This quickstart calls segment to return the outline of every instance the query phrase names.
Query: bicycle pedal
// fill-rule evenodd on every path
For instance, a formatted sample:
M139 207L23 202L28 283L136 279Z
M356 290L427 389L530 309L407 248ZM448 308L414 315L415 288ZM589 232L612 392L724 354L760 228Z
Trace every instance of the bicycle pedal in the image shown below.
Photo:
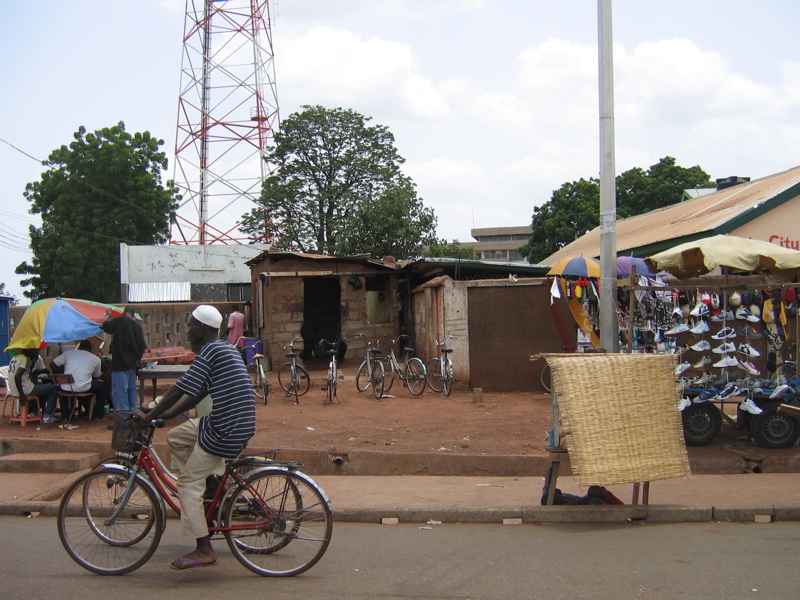
M339 380L343 380L345 379L344 375L339 375L338 378Z
M321 389L320 387L321 391L325 392L329 389L326 387L321 387Z

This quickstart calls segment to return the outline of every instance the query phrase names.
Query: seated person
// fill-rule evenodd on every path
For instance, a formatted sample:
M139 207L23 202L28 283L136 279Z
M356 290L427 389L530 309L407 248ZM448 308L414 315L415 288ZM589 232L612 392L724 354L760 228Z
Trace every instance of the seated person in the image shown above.
M8 379L10 395L19 397L21 406L27 399L28 395L38 396L40 402L44 407L43 423L48 424L55 422L54 416L57 397L57 387L51 383L36 383L36 377L47 372L41 359L37 348L20 349L20 353L12 358L9 367ZM33 408L29 406L29 411Z
M81 393L86 392L93 393L96 399L94 412L92 416L95 420L102 419L105 413L105 407L107 399L107 392L105 383L101 379L101 361L99 357L91 352L92 346L90 340L82 340L78 345L77 349L68 350L51 361L53 367L63 368L63 372L73 376L74 384L64 384L60 386L63 391ZM89 417L90 399L81 399L84 414ZM66 418L66 407L62 405L62 418Z
M589 486L587 493L583 496L578 496L573 494L563 493L560 489L556 488L553 500L553 505L592 505L615 504L625 504L603 486ZM546 505L547 501L547 492L552 475L552 466L546 472L544 485L541 500L541 505Z

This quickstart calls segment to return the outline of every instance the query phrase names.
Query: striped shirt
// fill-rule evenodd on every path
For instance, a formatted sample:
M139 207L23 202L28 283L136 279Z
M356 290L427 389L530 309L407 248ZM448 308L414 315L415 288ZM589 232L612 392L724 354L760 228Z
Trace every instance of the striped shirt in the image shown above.
M198 441L201 448L209 454L227 459L234 459L240 454L246 443L255 434L255 394L249 375L239 353L234 346L221 341L214 341L204 345L187 371L175 385L189 395L198 395L204 390L208 391L213 401L212 410L210 414L200 419Z

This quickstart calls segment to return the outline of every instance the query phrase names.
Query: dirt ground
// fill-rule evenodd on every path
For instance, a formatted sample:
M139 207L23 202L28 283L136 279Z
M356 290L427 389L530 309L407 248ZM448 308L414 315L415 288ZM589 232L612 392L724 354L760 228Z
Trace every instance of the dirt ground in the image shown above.
M273 384L267 405L257 404L257 434L248 447L254 449L278 448L348 452L359 451L405 453L433 453L448 452L466 455L545 455L546 431L550 428L550 396L542 393L508 393L484 394L481 402L475 402L472 392L456 389L448 399L428 389L421 397L414 397L397 381L386 398L376 399L368 392L359 393L355 387L355 365L346 365L341 371L345 378L339 385L339 404L324 405L325 394L321 389L325 376L325 370L310 368L311 388L296 406L291 398L284 398L275 373L267 376ZM689 456L710 459L735 454L749 460L759 460L769 456L800 457L800 448L796 446L786 450L768 450L755 446L746 432L726 423L720 435L709 446L689 448ZM55 425L10 426L6 418L0 425L0 437L24 437L79 440L111 439L107 426L113 421L108 417L98 422L77 421L78 428L66 431ZM147 401L152 398L152 387L148 384L145 394ZM167 388L159 384L159 394Z

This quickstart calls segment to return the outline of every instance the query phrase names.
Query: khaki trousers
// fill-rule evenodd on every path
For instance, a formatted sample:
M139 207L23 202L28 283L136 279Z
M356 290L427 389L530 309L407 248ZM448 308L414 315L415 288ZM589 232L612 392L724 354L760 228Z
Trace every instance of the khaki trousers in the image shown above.
M172 455L171 468L177 476L177 489L181 507L181 518L184 536L197 539L208 535L208 529L203 501L203 497L207 477L213 473L222 473L224 469L224 459L208 454L197 444L199 419L191 419L175 427L167 433L167 439Z

